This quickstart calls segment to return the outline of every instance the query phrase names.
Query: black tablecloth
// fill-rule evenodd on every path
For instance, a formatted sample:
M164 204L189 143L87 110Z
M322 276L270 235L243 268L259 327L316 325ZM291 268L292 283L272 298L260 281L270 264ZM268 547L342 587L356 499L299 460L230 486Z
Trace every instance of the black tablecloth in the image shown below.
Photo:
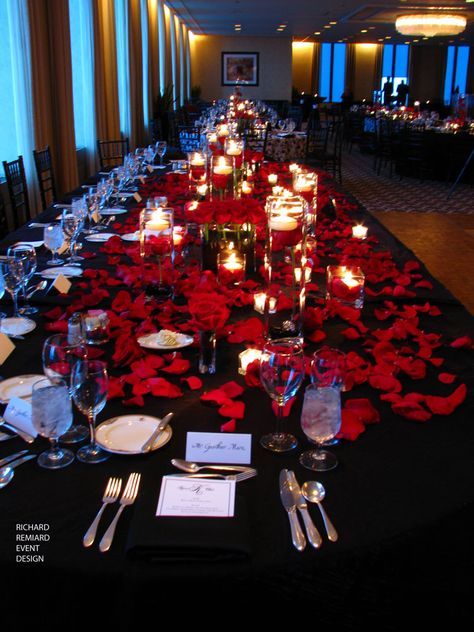
M62 618L70 624L76 619L131 629L148 618L162 624L164 612L179 621L192 620L226 624L225 615L249 625L244 605L257 607L267 621L277 621L286 610L298 619L353 630L377 621L384 630L399 629L411 611L410 621L440 621L445 617L456 623L470 620L469 588L474 564L471 532L474 525L474 432L472 395L449 417L434 416L428 423L418 423L394 416L388 403L376 402L383 418L353 442L342 441L336 448L339 468L316 476L299 465L298 456L307 443L299 425L301 400L294 406L287 423L301 444L292 454L277 455L260 448L259 437L275 425L269 399L257 389L246 389L242 397L247 412L237 431L252 433L252 462L258 469L258 477L237 484L244 510L243 527L248 530L250 556L230 561L190 560L155 563L128 554L130 531L140 541L139 525L148 511L148 536L159 519L154 516L162 475L172 473L171 458L184 456L187 430L217 432L222 421L216 408L204 406L191 390L175 401L147 397L143 412L160 416L173 409L173 439L161 449L143 456L113 456L106 462L93 466L76 462L61 471L45 471L32 462L17 469L13 483L0 491L0 557L4 578L2 614L40 625L41 620L57 628ZM325 540L321 549L298 552L291 546L288 519L279 500L278 473L284 467L293 469L300 483L317 478L326 487L325 507L340 534L337 544ZM107 478L111 475L126 477L132 471L142 472L139 506L124 509L112 548L106 555L99 552L97 545L83 549L82 537L98 509ZM441 307L444 314L435 324L447 341L474 331L471 315L435 280L433 290L420 290L416 303L426 300ZM38 328L24 339L0 369L3 377L40 371L44 318L37 316ZM44 562L17 562L21 524L47 524L50 541L39 546ZM218 348L218 374L204 377L204 389L215 388L229 380L242 381L237 375L238 355L243 347L222 342ZM399 262L414 259L414 255L362 209L356 213ZM472 350L452 349L446 344L442 350L449 366L470 387L474 382ZM341 337L342 324L329 326L327 342L348 351L358 345ZM21 239L41 239L41 230L23 228L10 236L3 246ZM372 310L382 299L367 300L363 320L368 327L379 327ZM111 400L99 417L99 421L125 412L120 400ZM25 446L19 438L0 444L0 458ZM451 392L430 376L424 382L425 392ZM366 385L343 397L374 397L374 391ZM101 537L116 507L107 509L97 536ZM39 296L38 304L64 303L64 298ZM104 256L86 262L87 267L105 267ZM197 349L186 348L182 355L197 363ZM316 507L309 508L318 528L324 529ZM59 212L51 208L40 220L48 220ZM42 451L45 441L38 439L33 447ZM99 251L100 244L87 244L88 249Z

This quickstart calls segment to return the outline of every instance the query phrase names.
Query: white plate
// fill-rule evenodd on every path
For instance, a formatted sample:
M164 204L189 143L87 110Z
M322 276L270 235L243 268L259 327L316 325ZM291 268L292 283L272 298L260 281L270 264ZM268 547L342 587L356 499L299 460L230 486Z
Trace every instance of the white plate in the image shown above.
M112 237L116 236L115 235L114 233L95 233L85 237L85 240L92 242L105 242Z
M5 318L0 321L0 332L9 335L21 335L26 334L32 331L36 328L36 322L32 320L27 318L15 317Z
M103 216L109 216L123 214L128 212L127 209L121 208L112 208L108 209L104 209L99 211L99 214Z
M186 347L193 343L193 337L178 333L176 333L177 343L176 345L164 345L160 343L158 338L158 333L152 333L144 336L139 337L137 341L139 345L145 348L170 351Z
M98 444L107 451L118 454L141 454L143 445L150 437L162 419L146 415L124 415L118 417L112 418L99 425L96 430L96 439ZM168 425L158 437L153 445L152 450L156 450L166 444L171 439L172 433L171 427Z
M133 232L135 233L130 233L122 235L121 236L122 239L126 241L130 241L133 242L141 240L138 232Z
M39 248L44 245L44 241L19 241L14 244L14 247L18 246L22 246L29 245L34 247L35 248Z
M0 382L0 400L6 404L12 397L18 397L27 400L31 399L33 384L40 380L45 378L45 375L33 374L28 374L7 379Z
M60 266L56 267L48 268L40 272L42 278L48 279L52 279L56 278L61 273L64 277L74 277L81 276L82 272L82 268L78 266Z

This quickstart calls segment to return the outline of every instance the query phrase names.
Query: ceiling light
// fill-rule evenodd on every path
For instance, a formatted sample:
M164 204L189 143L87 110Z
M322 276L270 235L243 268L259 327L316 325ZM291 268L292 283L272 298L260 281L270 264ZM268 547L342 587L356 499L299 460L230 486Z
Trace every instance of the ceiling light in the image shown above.
M321 32L314 32L314 35L321 35Z
M325 25L324 27L325 29L329 29L332 27L329 25Z
M397 30L404 35L421 35L430 37L448 35L455 35L460 33L465 30L467 21L465 17L461 15L436 13L426 13L424 14L416 14L402 15L397 17L395 25Z
M363 29L359 32L363 33L367 33L369 31L367 29Z
M328 24L332 25L336 25L338 23L336 21L332 21Z

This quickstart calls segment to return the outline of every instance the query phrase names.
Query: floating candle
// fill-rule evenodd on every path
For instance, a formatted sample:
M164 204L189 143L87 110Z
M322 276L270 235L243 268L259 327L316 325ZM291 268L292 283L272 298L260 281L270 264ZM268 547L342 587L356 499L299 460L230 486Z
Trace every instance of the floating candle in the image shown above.
M213 167L213 173L217 175L229 175L231 174L233 169L232 166L227 163L225 157L221 156L219 159L218 163Z
M205 165L205 161L203 155L197 152L195 152L192 156L190 161L190 165L193 167L202 167Z
M252 186L246 181L245 180L242 184L241 191L242 194L247 195L251 194L253 190Z
M290 231L294 230L298 228L298 223L297 219L286 214L278 214L280 215L275 215L270 218L270 229L277 231Z
M241 155L242 151L242 149L240 145L233 140L230 140L228 145L226 148L226 154L232 156L234 156Z
M262 351L255 349L251 348L246 350L239 354L239 359L240 363L239 374L245 375L249 364L256 360L260 360Z
M361 225L356 225L352 227L352 235L354 238L361 239L361 240L366 239L368 230L369 229L365 226Z
M160 209L158 209L152 213L152 217L146 224L146 230L154 232L160 232L169 229L170 225L169 219L164 215Z
M276 185L278 180L278 175L276 174L269 174L268 177L268 183L271 185Z

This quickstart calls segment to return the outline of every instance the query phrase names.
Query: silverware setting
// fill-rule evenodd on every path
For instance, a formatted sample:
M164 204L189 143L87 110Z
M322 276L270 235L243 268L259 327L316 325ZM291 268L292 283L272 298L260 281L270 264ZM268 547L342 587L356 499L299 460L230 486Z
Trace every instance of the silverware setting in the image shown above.
M248 466L242 466L223 464L198 465L199 464L181 459L172 459L171 462L175 467L183 471L195 474L202 470L209 469L219 471L226 471L243 472L256 471L255 469Z
M10 462L7 466L0 468L0 488L4 487L10 483L14 476L14 468L32 459L37 458L37 454L29 454Z
M1 459L0 462L0 467L2 467L14 460L23 456L27 454L29 450L24 450L17 452Z
M141 478L141 474L137 473L131 473L129 477L121 498L120 501L120 506L115 516L103 537L99 545L100 552L105 552L109 550L112 543L117 523L120 516L124 508L134 503L137 496Z
M0 442L8 440L14 438L14 435L12 435L2 432L0 432Z
M250 468L247 470L236 474L232 474L226 475L215 472L211 473L177 474L172 474L173 477L186 478L214 478L226 480L233 480L237 482L240 482L247 479L255 477L257 474L257 470Z
M3 427L14 432L25 441L28 443L33 443L36 438L24 431L17 428L9 423L2 417L0 417L0 426L4 426Z
M97 514L83 538L83 546L88 547L92 545L95 539L98 526L103 513L107 504L113 503L117 501L120 494L122 483L122 479L120 478L110 477L107 484L102 500L102 505Z
M328 539L332 542L336 542L338 538L337 532L322 506L321 502L325 496L325 491L323 485L315 480L306 482L300 487L293 471L284 469L280 473L279 481L280 485L280 494L283 505L288 514L293 544L298 551L303 551L306 546L306 539L298 519L298 512L302 515L307 538L311 545L317 549L322 545L322 538L309 513L306 501L317 504L322 516Z
M174 415L174 413L170 412L161 420L152 434L146 442L142 445L141 451L145 453L150 451L158 437L162 433L169 423Z

